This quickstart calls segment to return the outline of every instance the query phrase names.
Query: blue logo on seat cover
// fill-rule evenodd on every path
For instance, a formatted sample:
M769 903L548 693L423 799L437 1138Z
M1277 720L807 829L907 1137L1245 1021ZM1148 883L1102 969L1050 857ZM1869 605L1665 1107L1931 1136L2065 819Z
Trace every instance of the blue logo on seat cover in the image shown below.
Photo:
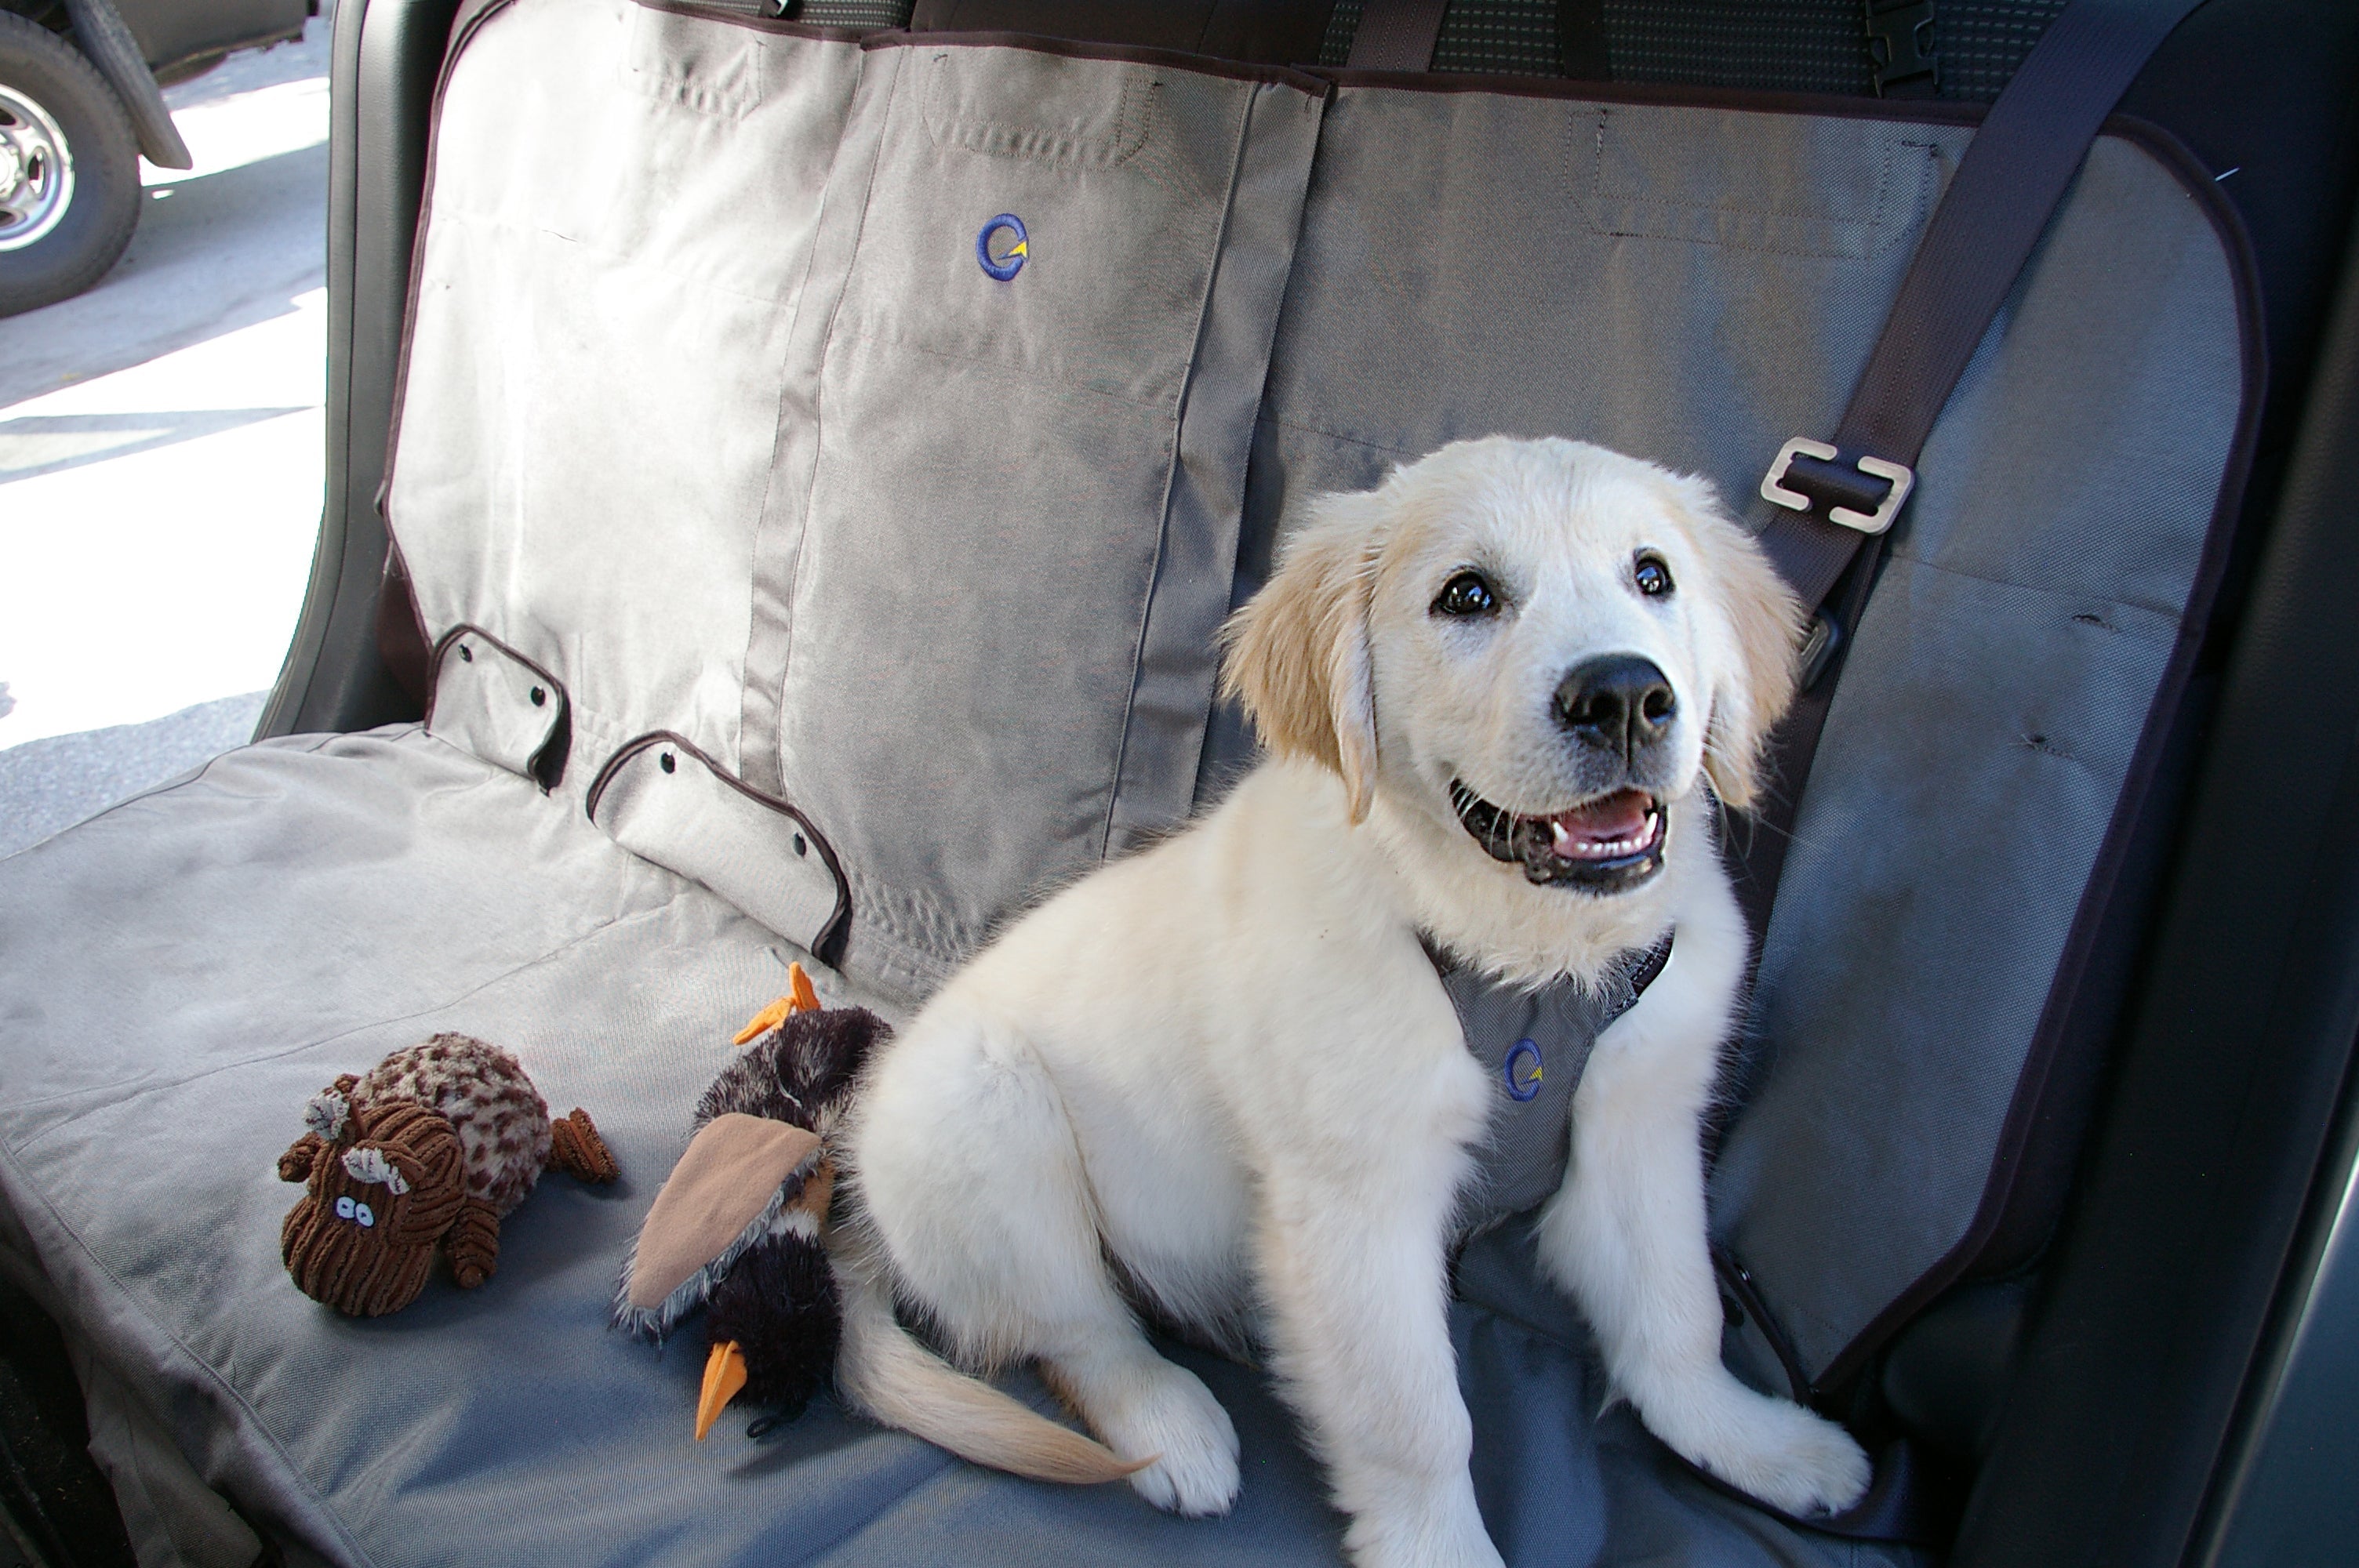
M1527 1038L1517 1041L1506 1056L1504 1070L1506 1090L1511 1098L1519 1102L1529 1102L1539 1094L1543 1078L1543 1065L1540 1050L1533 1040Z
M1003 213L991 218L978 232L975 243L977 258L983 271L994 279L1004 282L1012 280L1024 265L1028 254L1028 235L1023 222L1012 213Z

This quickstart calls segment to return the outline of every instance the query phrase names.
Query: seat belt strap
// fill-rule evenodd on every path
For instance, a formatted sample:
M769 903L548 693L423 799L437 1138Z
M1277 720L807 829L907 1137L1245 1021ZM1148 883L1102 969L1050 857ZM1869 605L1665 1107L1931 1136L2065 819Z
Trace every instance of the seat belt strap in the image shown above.
M1788 582L1816 610L1867 540L1887 531L1914 485L1914 467L1936 419L2023 267L2105 119L2157 47L2201 0L2071 0L2046 31L1986 114L1925 232L1870 358L1831 440L1798 437L1787 442L1762 481L1761 495L1781 508L1763 539Z
M1835 430L1825 440L1799 435L1785 442L1760 483L1760 495L1777 508L1760 538L1774 565L1815 616L1804 655L1804 693L1775 738L1777 795L1759 820L1745 852L1746 912L1756 932L1765 930L1794 815L1832 695L1831 671L1866 598L1873 554L1839 608L1829 599L1864 550L1877 550L1915 486L1915 466L1936 420L2007 297L2108 114L2161 42L2201 0L2071 0L2048 27L1989 110L1927 227L1874 348Z
M1347 69L1419 72L1430 70L1448 0L1365 0L1346 60Z

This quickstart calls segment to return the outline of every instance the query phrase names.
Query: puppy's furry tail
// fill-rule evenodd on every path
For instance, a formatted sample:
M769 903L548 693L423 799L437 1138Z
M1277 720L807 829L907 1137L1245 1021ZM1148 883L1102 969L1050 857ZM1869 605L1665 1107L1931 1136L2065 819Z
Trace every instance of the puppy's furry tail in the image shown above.
M1036 1479L1088 1486L1122 1479L1154 1461L1126 1461L1085 1435L1049 1420L988 1384L959 1371L919 1343L896 1321L889 1292L856 1249L844 1249L832 1258L842 1310L842 1339L836 1368L837 1388L848 1400L882 1423L908 1432L975 1464Z

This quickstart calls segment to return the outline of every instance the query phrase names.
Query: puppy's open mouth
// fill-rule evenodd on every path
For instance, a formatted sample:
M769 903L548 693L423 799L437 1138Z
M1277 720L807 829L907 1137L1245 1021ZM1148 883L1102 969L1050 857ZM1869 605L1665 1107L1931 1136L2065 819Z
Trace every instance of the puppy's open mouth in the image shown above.
M1644 883L1661 869L1667 833L1661 801L1642 790L1623 789L1553 814L1518 815L1486 801L1454 779L1450 791L1455 814L1467 831L1494 859L1522 864L1527 880L1536 884L1566 884L1598 892L1619 892Z

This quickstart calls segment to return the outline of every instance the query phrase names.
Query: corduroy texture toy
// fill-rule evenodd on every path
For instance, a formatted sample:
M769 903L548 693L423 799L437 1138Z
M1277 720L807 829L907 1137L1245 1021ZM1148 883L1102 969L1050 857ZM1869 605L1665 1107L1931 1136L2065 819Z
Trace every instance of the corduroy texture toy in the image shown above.
M344 1075L306 1106L307 1131L278 1160L279 1178L309 1186L282 1226L282 1255L293 1281L308 1295L349 1315L370 1316L398 1311L421 1293L438 1242L445 1245L457 1282L464 1289L481 1284L497 1267L499 1223L530 1192L543 1168L557 1168L585 1182L612 1182L619 1173L590 1118L580 1108L553 1124L545 1103L513 1055L470 1036L444 1033L388 1055L365 1076Z
M791 1421L827 1378L835 1358L841 1321L825 1246L825 1227L834 1181L827 1143L869 1052L890 1033L881 1019L861 1008L822 1009L800 965L790 966L790 994L764 1009L736 1039L753 1045L726 1066L699 1101L695 1135L652 1206L618 1282L614 1325L658 1343L700 1305L710 1304L706 1325L710 1345L695 1434L701 1442L722 1410L740 1394Z

